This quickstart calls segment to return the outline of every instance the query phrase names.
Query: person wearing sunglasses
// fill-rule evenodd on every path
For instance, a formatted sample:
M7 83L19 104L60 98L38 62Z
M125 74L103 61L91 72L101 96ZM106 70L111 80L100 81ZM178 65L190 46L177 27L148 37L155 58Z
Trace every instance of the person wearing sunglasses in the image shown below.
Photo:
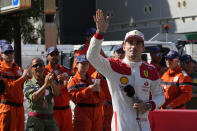
M125 56L125 51L123 49L122 45L116 45L114 48L114 58L117 59L123 59Z
M86 32L86 40L85 44L84 44L76 51L74 55L73 68L73 72L76 73L77 71L77 64L76 60L77 56L84 55L86 55L87 51L89 47L90 40L95 33L96 32L96 28L88 28ZM91 74L95 72L96 71L92 65L90 63L88 73L91 77ZM101 52L100 52L102 56L104 56L106 59L106 55L104 53L102 49Z
M23 72L22 68L17 65L14 61L14 50L11 44L3 44L2 47L2 61L0 67L0 73L1 79L3 79L5 86L4 88L1 88L0 103L0 129L3 131L7 131L11 130L18 131L24 131L24 108L23 103L24 99L23 90L23 83L29 78L28 74L29 70L28 71L26 70Z
M161 65L162 55L161 49L157 46L154 46L150 48L149 53L150 51L151 60L150 64L154 66L155 66L158 71L160 75L160 78L163 74L167 69L167 68Z
M179 56L178 52L174 51L175 50L170 50L168 54L165 57L166 65L168 68L168 69L163 75L161 78L162 82L161 84L165 94L165 102L162 106L162 109L184 109L186 108L185 104L191 99L192 95L192 87L190 83L192 82L191 78L189 76L185 71L180 68L179 63Z
M49 72L46 76L44 73L45 69L43 60L39 58L33 58L30 65L32 77L32 79L27 80L24 84L24 94L27 99L29 105L28 108L28 117L26 125L26 131L59 131L55 118L53 116L53 98L54 96L58 96L60 93L59 87L57 85L54 80L54 74Z
M144 37L143 33L137 30L133 30L126 33L124 40L123 47L124 52L125 50L125 55L124 59L117 59L119 60L113 58L109 59L102 57L99 53L101 49L101 44L104 40L104 36L109 24L109 18L107 15L106 19L102 10L98 9L95 16L93 17L97 27L97 32L92 38L87 53L87 58L91 64L95 67L97 71L103 75L107 80L108 85L112 100L113 108L113 112L114 110L111 126L111 130L126 131L151 131L150 126L148 118L149 111L159 107L163 104L165 99L160 84L160 78L157 70L151 65L147 63L142 61L141 55L145 48L144 45ZM131 98L127 93L129 92L131 94L135 93L134 97ZM150 93L152 93L152 100L150 100Z
M56 120L60 131L71 131L73 130L72 125L72 114L69 103L70 99L67 88L67 83L72 73L69 68L66 67L59 64L59 51L56 46L52 46L47 49L47 55L48 65L45 66L46 72L46 74L51 72L52 73L54 74L54 78L56 81L60 89L60 95L54 97L54 116Z

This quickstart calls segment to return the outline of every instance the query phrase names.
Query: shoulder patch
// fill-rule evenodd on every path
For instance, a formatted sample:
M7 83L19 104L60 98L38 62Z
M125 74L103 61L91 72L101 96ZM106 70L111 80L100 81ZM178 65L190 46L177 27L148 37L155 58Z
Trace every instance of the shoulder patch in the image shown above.
M120 74L127 75L131 75L131 70L130 66L125 63L121 62L123 61L119 59L110 58L107 60L109 60L111 67L114 71Z
M69 67L65 66L62 67L66 69L68 70L71 70Z
M83 50L85 48L85 44L84 44L77 50Z
M160 78L159 73L155 67L147 63L143 62L141 66L140 67L140 75L142 78L146 78L152 80L156 80Z
M184 76L188 76L188 75L183 69L182 72Z

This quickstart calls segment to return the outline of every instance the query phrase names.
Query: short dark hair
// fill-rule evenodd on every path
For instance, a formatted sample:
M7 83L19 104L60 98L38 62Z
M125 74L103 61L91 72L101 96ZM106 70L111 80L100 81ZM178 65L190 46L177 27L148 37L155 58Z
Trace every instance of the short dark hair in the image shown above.
M32 66L32 62L35 60L41 61L44 66L44 62L41 58L37 57L36 57L31 60L31 64Z

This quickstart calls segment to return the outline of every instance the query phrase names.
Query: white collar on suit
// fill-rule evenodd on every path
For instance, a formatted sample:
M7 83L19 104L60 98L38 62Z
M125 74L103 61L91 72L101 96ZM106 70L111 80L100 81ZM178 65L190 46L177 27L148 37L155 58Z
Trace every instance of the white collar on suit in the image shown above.
M128 64L131 68L136 67L137 67L141 66L142 62L143 61L135 62L128 60L128 58L126 56L123 60L124 63Z

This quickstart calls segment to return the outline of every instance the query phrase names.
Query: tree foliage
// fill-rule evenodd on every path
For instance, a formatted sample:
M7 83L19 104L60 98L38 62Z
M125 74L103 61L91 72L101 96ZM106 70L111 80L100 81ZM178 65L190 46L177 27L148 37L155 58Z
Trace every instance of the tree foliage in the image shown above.
M44 38L44 29L43 24L42 26L44 19L44 1L42 0L32 0L31 2L32 4L30 9L28 9L18 12L20 16L16 16L15 13L11 13L3 15L0 15L0 39L6 39L11 42L13 41L13 33L14 35L13 26L15 24L13 24L15 17L20 17L21 37L24 43L37 43L38 39L40 38ZM34 24L36 23L41 23L41 24ZM36 25L36 27L34 26Z

